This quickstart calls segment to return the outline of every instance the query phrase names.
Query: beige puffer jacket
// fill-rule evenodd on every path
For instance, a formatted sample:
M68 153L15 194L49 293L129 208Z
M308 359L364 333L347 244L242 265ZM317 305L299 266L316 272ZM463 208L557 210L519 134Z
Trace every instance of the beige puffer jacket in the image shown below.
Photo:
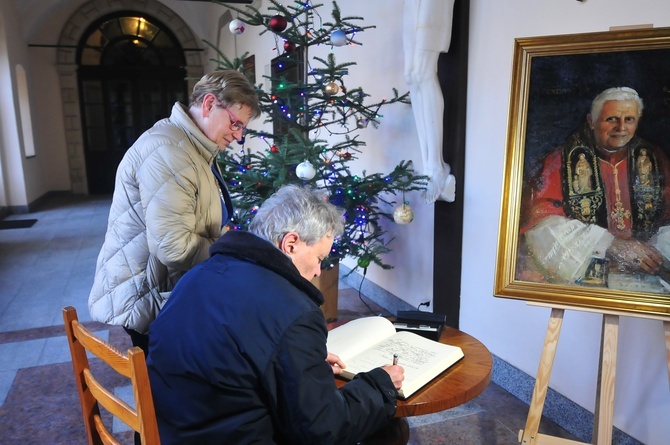
M186 271L209 257L209 247L221 236L222 208L219 190L210 166L220 147L205 136L191 119L183 105L176 103L169 118L161 120L143 134L126 153L118 168L106 235L97 262L94 282L88 301L90 313L93 319L105 323L123 326L145 334L178 280Z

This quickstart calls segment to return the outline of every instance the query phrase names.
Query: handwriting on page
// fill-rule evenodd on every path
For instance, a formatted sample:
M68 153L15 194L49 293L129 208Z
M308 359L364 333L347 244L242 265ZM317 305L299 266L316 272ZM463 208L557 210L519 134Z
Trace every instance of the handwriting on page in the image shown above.
M419 367L431 361L436 356L436 352L424 350L408 344L404 340L392 338L381 343L377 348L379 350L389 354L397 353L399 357L399 364L406 366Z
M398 362L405 370L406 378L412 378L413 375L418 373L419 369L436 358L436 352L416 347L399 338L389 338L376 345L375 347L356 357L347 361L347 369L353 372L364 372L387 364L391 364L394 352L399 356Z

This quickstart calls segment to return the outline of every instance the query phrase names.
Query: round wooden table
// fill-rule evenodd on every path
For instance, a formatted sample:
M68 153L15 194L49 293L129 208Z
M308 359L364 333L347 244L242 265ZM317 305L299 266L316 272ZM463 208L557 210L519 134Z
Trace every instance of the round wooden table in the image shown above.
M445 326L440 338L439 342L461 347L464 353L464 357L425 386L405 400L398 400L395 417L400 418L375 436L365 440L363 444L392 443L407 443L409 436L409 428L405 417L429 414L453 408L469 401L484 391L490 382L492 371L492 355L484 345L475 338L457 329ZM345 385L345 381L336 378L338 387Z
M455 407L467 402L483 392L490 382L492 371L492 356L486 347L479 341L473 337L457 329L445 326L439 342L461 347L464 353L464 358L445 371L406 400L398 400L396 417L405 417L429 414Z

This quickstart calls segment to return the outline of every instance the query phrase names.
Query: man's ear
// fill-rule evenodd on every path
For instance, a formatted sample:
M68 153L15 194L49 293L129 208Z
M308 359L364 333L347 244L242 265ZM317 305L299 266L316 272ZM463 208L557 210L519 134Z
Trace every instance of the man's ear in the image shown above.
M294 255L297 244L300 239L299 235L295 232L288 232L283 238L280 243L279 247L281 251L288 255Z

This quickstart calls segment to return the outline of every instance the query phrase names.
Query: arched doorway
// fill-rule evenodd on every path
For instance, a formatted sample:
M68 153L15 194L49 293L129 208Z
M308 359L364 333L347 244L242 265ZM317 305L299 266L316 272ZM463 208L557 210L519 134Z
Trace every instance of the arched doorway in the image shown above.
M175 101L187 102L187 89L184 53L178 41L171 31L153 17L135 12L117 12L102 17L91 24L82 35L77 52L78 77L84 152L89 194L105 194L113 192L115 172L125 152L143 132L160 119L169 116L172 105Z
M82 36L87 35L93 23L97 23L104 17L110 17L114 14L131 12L142 17L159 17L162 24L167 24L169 29L177 39L186 61L185 72L187 91L191 91L195 83L204 73L205 52L201 45L201 40L177 13L159 1L153 0L127 0L111 2L107 0L90 0L79 7L64 25L58 42L57 57L57 68L59 75L69 169L72 193L89 194L87 162L84 153L83 117L80 97L84 95L78 80L79 66L79 46L87 41ZM108 170L113 174L116 167L112 166ZM108 67L111 71L114 67Z

